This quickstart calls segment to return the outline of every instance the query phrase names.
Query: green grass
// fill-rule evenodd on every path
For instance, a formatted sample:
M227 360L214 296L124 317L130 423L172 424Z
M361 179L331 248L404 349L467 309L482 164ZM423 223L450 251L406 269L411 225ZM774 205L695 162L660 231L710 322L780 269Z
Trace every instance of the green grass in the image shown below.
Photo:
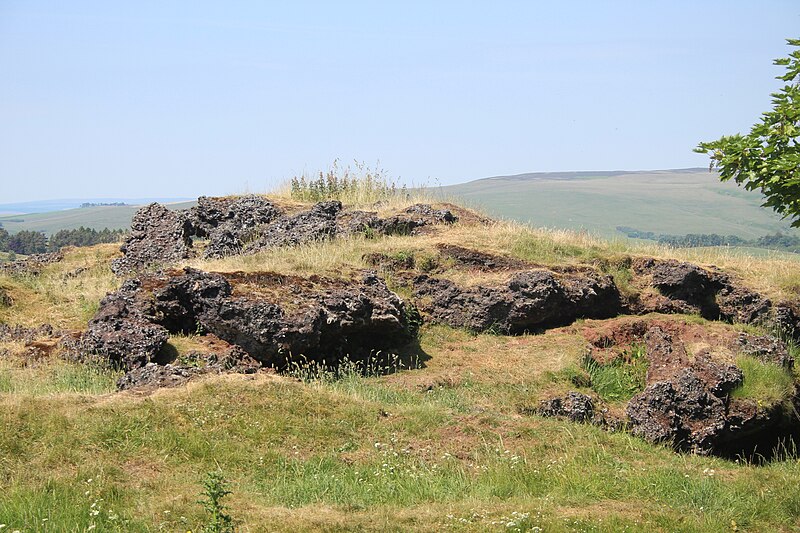
M206 471L223 471L233 493L225 501L242 531L360 530L423 531L450 529L469 531L509 531L508 523L554 531L638 531L667 530L716 531L734 521L747 531L791 529L800 517L800 496L794 488L800 476L800 462L793 459L759 468L715 459L677 455L664 447L648 445L625 434L611 434L593 427L507 414L463 398L469 409L463 414L426 392L395 390L390 379L349 376L341 381L294 382L283 378L220 379L139 399L125 395L102 401L80 396L0 395L0 471L5 489L0 492L0 523L12 528L42 531L85 530L95 523L97 531L194 531L206 518L198 501Z
M9 233L13 234L23 230L40 231L50 235L62 229L76 229L82 226L99 230L105 228L112 229L129 229L132 217L141 206L99 206L38 213L0 217L0 223ZM195 201L171 204L167 206L172 209L184 209L193 206Z
M599 363L587 354L584 360L584 366L590 377L591 388L604 400L612 402L625 402L629 400L636 394L644 390L648 365L644 346L634 345L613 360L605 363Z
M623 238L615 226L629 226L645 231L668 234L713 233L751 238L782 231L797 232L788 228L788 224L770 210L759 206L764 201L758 193L743 190L730 182L720 182L716 175L704 169L688 169L623 173L604 173L578 172L555 176L531 174L524 177L502 177L480 180L441 188L442 194L463 199L486 210L490 215L530 223L538 227L587 230L608 238Z
M792 372L776 364L763 362L754 357L742 355L736 358L736 364L742 371L744 376L742 385L732 392L732 397L744 399L754 399L761 405L767 406L782 402L791 396L794 386L794 377Z
M121 373L96 366L58 361L36 366L21 367L5 360L0 360L0 393L19 394L36 396L65 393L100 394L116 391L116 380L120 377Z

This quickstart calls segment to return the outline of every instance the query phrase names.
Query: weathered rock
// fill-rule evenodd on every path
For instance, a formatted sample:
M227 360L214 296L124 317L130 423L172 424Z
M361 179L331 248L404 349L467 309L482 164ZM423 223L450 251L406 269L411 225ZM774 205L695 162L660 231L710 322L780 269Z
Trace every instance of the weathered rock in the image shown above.
M454 261L457 265L484 271L513 270L520 270L532 267L534 265L518 259L490 254L454 245L440 244L438 248L440 255L445 258Z
M227 198L214 198L202 197L198 198L198 205L192 208L189 215L193 236L209 238L209 242L204 251L204 256L210 258L220 257L241 253L244 242L252 236L256 228L262 225L270 223L282 215L282 211L266 198L254 194L241 197Z
M43 324L38 327L30 328L18 325L12 325L0 323L0 341L21 341L25 343L31 343L43 337L52 337L61 334L54 329L52 325L48 324Z
M186 360L202 362L202 365L162 364L150 362L143 366L127 371L117 382L118 390L149 389L181 386L191 379L203 375L226 373L252 374L261 370L262 366L236 345L220 353L198 352L190 352L184 356Z
M626 409L626 413L629 419L632 433L652 442L670 441L677 449L690 451L700 454L707 454L713 451L715 443L726 426L726 407L723 399L713 394L706 384L692 368L686 368L672 381L661 381L650 385L630 401Z
M292 216L282 218L259 230L259 237L245 246L244 251L248 253L256 253L262 250L282 246L294 246L310 242L328 239L335 236L337 229L336 219L343 206L337 200L317 203L311 210Z
M336 233L345 235L349 234L364 233L369 235L382 233L382 228L383 220L377 216L377 212L356 210L347 210L340 213L337 218L337 228Z
M772 322L776 328L786 335L796 339L800 339L800 312L795 305L787 303L782 303L774 307L772 315Z
M724 438L727 427L728 394L742 383L743 376L741 370L731 363L715 360L705 351L689 357L684 345L660 327L653 327L644 335L648 361L647 386L644 391L632 398L626 409L632 432L651 442L670 441L679 449L704 454L713 452L719 441Z
M448 210L440 210L434 209L430 204L415 204L406 209L400 214L389 217L385 219L381 219L378 226L380 233L387 235L409 235L415 233L418 228L438 224L451 224L457 221L458 217Z
M546 417L551 417L564 418L574 422L591 422L595 416L594 405L592 398L584 394L570 390L565 396L552 398L541 401L537 410L537 414Z
M568 274L560 275L544 270L516 272L505 286L461 288L451 281L422 275L414 279L414 297L420 302L420 308L430 315L433 320L456 327L464 327L477 331L493 330L504 333L514 334L567 324L580 317L593 318L605 318L616 315L620 309L620 297L612 277L595 273Z
M110 361L127 369L138 368L156 359L170 332L208 332L231 344L237 345L264 366L284 367L294 357L333 363L346 356L357 358L368 356L372 351L396 347L410 341L412 330L403 302L374 274L366 274L362 281L350 283L316 277L300 278L268 273L244 274L214 274L187 268L183 271L145 277L127 282L120 290L103 300L84 337L84 345L88 351L106 356ZM240 285L248 287L240 293L236 288Z
M0 272L13 275L20 275L25 274L34 276L38 276L43 268L48 265L59 262L63 260L63 253L59 252L33 254L28 256L24 259L19 259L8 262L0 262Z
M120 274L136 271L151 265L166 264L182 260L190 257L191 239L191 223L184 212L170 210L158 203L153 203L138 210L134 216L132 221L130 234L121 247L124 257L113 261L111 267L114 272Z
M771 301L757 293L744 287L734 285L730 278L726 276L723 279L724 286L716 296L716 302L719 308L719 319L730 322L737 323L751 324L769 321L771 306Z
M718 319L720 311L716 299L716 295L725 285L719 273L710 271L695 265L674 260L660 260L649 258L634 261L633 266L634 272L639 275L646 275L652 278L651 284L663 294L672 300L683 304L683 312L696 312L709 319Z
M107 359L111 364L127 370L143 366L152 361L167 341L169 331L164 327L153 322L146 314L140 302L144 295L139 280L129 280L123 284L120 290L109 295L101 301L99 310L90 321L82 340L82 348L85 352L100 355Z
M256 253L262 250L282 246L292 246L354 233L384 234L411 233L417 228L425 225L454 222L458 218L448 210L438 210L427 204L414 205L395 216L384 219L378 218L376 212L356 211L343 211L340 201L320 202L308 211L286 216L283 211L267 199L256 194L241 197L221 198L199 197L197 205L189 210L171 211L157 203L141 208L134 216L130 234L121 248L125 257L112 261L112 270L119 275L140 271L148 267L169 264L188 258L192 255L192 237L209 239L203 253L205 258L215 258L244 253Z
M165 388L181 386L187 382L193 377L206 373L203 369L195 367L166 365L160 365L151 362L144 366L132 369L122 376L117 381L117 386L118 390L152 389L161 388Z
M738 340L739 345L743 353L757 358L764 362L777 364L787 369L793 368L794 364L794 360L789 351L787 344L777 337L766 335L752 335L745 333L740 333Z

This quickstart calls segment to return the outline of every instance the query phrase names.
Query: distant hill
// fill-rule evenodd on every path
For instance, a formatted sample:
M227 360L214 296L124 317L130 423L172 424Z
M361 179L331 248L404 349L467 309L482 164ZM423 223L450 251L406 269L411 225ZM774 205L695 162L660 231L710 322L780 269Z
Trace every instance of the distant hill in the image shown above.
M139 207L157 199L115 200L138 205L111 206L100 206L68 209L53 211L4 216L0 218L0 224L11 234L24 230L41 231L48 235L62 229L75 229L82 226L99 230L105 228L112 229L125 229L129 227L133 215ZM195 205L195 201L174 202L164 204L171 209L183 209ZM111 199L85 199L81 200L73 200L80 203L93 202L91 203L111 202Z
M192 198L168 198L161 197L157 198L78 198L32 201L27 202L5 203L0 204L0 216L50 212L78 208L83 204L105 204L124 203L130 205L145 205L152 202L167 203L172 203L190 200Z
M720 182L716 174L702 168L646 171L602 171L533 173L485 178L458 185L442 187L439 191L447 197L455 197L486 210L490 215L530 223L534 226L583 230L606 237L625 237L615 229L622 226L663 234L715 233L722 235L735 235L749 239L779 232L800 234L771 210L760 206L763 200L760 194L744 190L729 182Z

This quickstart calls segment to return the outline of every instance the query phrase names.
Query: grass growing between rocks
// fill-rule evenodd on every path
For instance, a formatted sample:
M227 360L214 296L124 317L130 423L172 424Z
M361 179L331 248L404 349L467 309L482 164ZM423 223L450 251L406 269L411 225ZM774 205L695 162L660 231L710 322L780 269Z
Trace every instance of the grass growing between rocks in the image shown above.
M611 402L627 402L636 394L644 390L648 365L645 348L639 345L634 345L612 360L607 362L601 363L588 356L584 358L583 366L590 376L590 386L598 395L601 399Z
M48 358L26 359L24 345L3 344L10 354L0 356L0 522L10 531L199 531L208 518L198 501L208 472L222 472L232 493L224 499L238 531L726 531L787 531L800 529L800 460L795 456L760 467L718 459L681 455L624 434L525 414L545 395L575 387L570 377L583 377L586 340L574 327L515 337L472 333L443 326L425 325L415 351L388 373L355 367L331 371L299 365L291 376L218 376L150 394L111 392L117 375ZM501 222L481 225L463 223L416 236L353 237L213 261L193 260L185 264L222 272L271 270L287 274L349 276L369 267L364 254L410 255L428 265L437 261L437 244L452 244L526 260L539 265L592 265L628 282L627 256L641 254L721 264L772 297L798 295L800 276L795 262L741 257L721 251L682 251L601 241L581 233L552 232ZM83 328L104 294L120 284L106 266L118 247L109 245L68 251L64 262L46 266L39 277L0 274L0 284L15 302L0 310L0 322L34 326L46 321L63 328ZM632 376L624 364L595 370L590 380L610 397L629 395L643 368L637 362ZM482 272L441 264L442 275L464 284L504 283L508 273ZM745 393L755 397L776 386L776 376L756 366L745 370ZM169 340L179 360L200 346L199 337L175 335Z
M519 408L546 385L547 371L580 361L582 341L566 331L513 338L479 335L438 326L424 328L420 348L431 357L422 368L366 377L358 370L302 380L281 376L222 376L151 394L45 394L33 387L0 394L0 525L28 531L177 531L196 530L207 518L197 501L207 472L222 471L232 492L225 501L239 531L377 531L536 531L717 531L735 528L742 531L789 530L800 526L800 496L794 488L800 478L800 462L795 458L758 467L711 458L678 455L664 447L650 445L625 434L607 433L597 428L519 414ZM29 379L50 380L43 374Z
M742 355L736 358L736 365L743 371L743 378L742 385L732 391L732 396L736 398L751 399L755 400L761 405L771 405L782 402L791 396L794 386L795 378L792 371L773 363L763 362L754 357Z

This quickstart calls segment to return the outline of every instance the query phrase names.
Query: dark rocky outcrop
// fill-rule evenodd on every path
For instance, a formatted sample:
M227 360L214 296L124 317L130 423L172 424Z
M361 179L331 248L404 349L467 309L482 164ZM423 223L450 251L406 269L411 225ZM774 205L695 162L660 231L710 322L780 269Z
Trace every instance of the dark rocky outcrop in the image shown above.
M570 391L565 396L552 398L541 401L536 411L540 416L562 418L575 422L590 422L595 418L594 402L590 396L574 391Z
M295 246L300 244L332 238L336 235L337 227L336 220L339 213L342 209L342 204L337 201L329 201L316 204L312 209L293 216L284 217L277 220L273 223L260 230L258 238L248 244L245 248L245 253L256 253L262 250L282 246Z
M283 367L294 358L334 363L343 357L362 358L377 350L397 347L411 340L412 328L403 302L387 288L384 281L369 272L358 282L347 282L316 277L302 278L269 273L243 274L221 274L185 269L164 274L147 276L126 282L120 290L104 299L96 316L91 320L83 342L86 351L107 357L110 361L130 371L157 361L170 332L207 332L241 349L264 366Z
M798 391L778 402L767 405L752 399L732 397L732 392L744 382L745 376L733 361L741 354L757 357L765 364L780 365L790 373L793 362L785 343L774 337L740 333L729 327L687 323L678 319L620 317L609 323L586 325L581 327L590 347L589 357L601 365L605 361L618 360L633 347L643 348L648 366L643 389L624 405L624 415L598 400L576 392L542 401L536 414L598 424L610 429L625 429L650 442L666 442L678 450L701 454L712 454L734 458L740 456L751 458L770 454L782 435L800 435L800 423L793 411L800 402ZM786 407L786 402L793 402L795 407Z
M51 337L56 336L60 333L51 324L43 324L37 327L30 328L19 325L12 325L0 323L0 341L21 341L27 344L33 342L43 337Z
M134 271L150 265L166 264L188 258L190 254L191 242L191 223L185 212L172 211L157 203L153 203L136 211L132 221L130 234L121 247L124 257L113 261L111 267L114 272L119 274Z
M633 261L633 270L635 274L649 278L651 285L668 299L643 310L645 311L696 313L710 320L722 320L730 322L751 323L769 320L772 305L770 300L736 282L732 277L716 269L708 269L689 263L672 260L662 260L650 258L646 258Z
M13 303L13 299L4 288L0 287L0 307L10 307Z
M421 275L414 280L414 296L423 310L435 321L457 327L464 327L477 331L494 331L514 334L568 324L580 317L605 318L616 315L620 310L620 295L611 277L596 273L558 274L545 270L532 270L515 273L504 287L461 287L448 280Z
M139 279L126 281L118 292L111 294L102 300L98 312L90 321L82 340L82 349L88 353L97 354L107 359L111 364L126 369L131 369L143 366L152 361L167 341L169 333L167 329L151 320L143 307L140 297L142 289Z
M777 337L766 335L753 335L741 332L738 338L738 343L743 353L757 358L763 362L776 364L785 368L790 369L794 367L794 359L791 355L787 343Z
M167 363L161 364L150 362L142 366L130 370L117 380L118 390L137 390L179 386L198 376L225 373L252 374L260 371L264 368L238 346L230 346L220 352L209 351L191 352L185 355L184 359L198 363L193 365Z
M23 259L19 259L8 262L0 262L0 273L15 275L25 275L38 276L43 268L48 265L62 261L64 256L62 252L53 252L51 253L33 254L28 256Z
M438 246L439 254L444 258L452 260L456 265L483 271L514 270L519 270L528 269L534 266L524 261L509 257L495 255L466 248L460 246L443 244Z
M134 215L129 236L121 248L125 256L112 262L112 270L119 274L127 274L141 271L149 267L167 265L194 256L193 238L208 239L202 255L207 258L216 258L243 253L254 253L279 246L292 246L332 238L336 236L370 231L374 234L410 234L420 227L435 224L456 222L457 218L450 210L438 210L427 204L416 204L396 215L383 219L374 212L356 211L344 211L340 201L320 202L307 211L288 215L268 199L254 194L240 197L219 198L199 197L197 205L189 210L172 211L156 202L141 209Z
M269 223L281 216L283 212L271 202L263 197L254 195L241 196L243 197L219 198L199 197L197 205L190 210L189 216L193 235L200 238L207 238L209 242L204 251L204 257L214 258L241 253L243 246L253 235L256 228Z
M457 221L458 217L448 210L438 210L427 204L416 204L409 207L399 214L380 220L378 227L380 233L387 235L409 235L415 233L419 228L439 224L451 224Z

